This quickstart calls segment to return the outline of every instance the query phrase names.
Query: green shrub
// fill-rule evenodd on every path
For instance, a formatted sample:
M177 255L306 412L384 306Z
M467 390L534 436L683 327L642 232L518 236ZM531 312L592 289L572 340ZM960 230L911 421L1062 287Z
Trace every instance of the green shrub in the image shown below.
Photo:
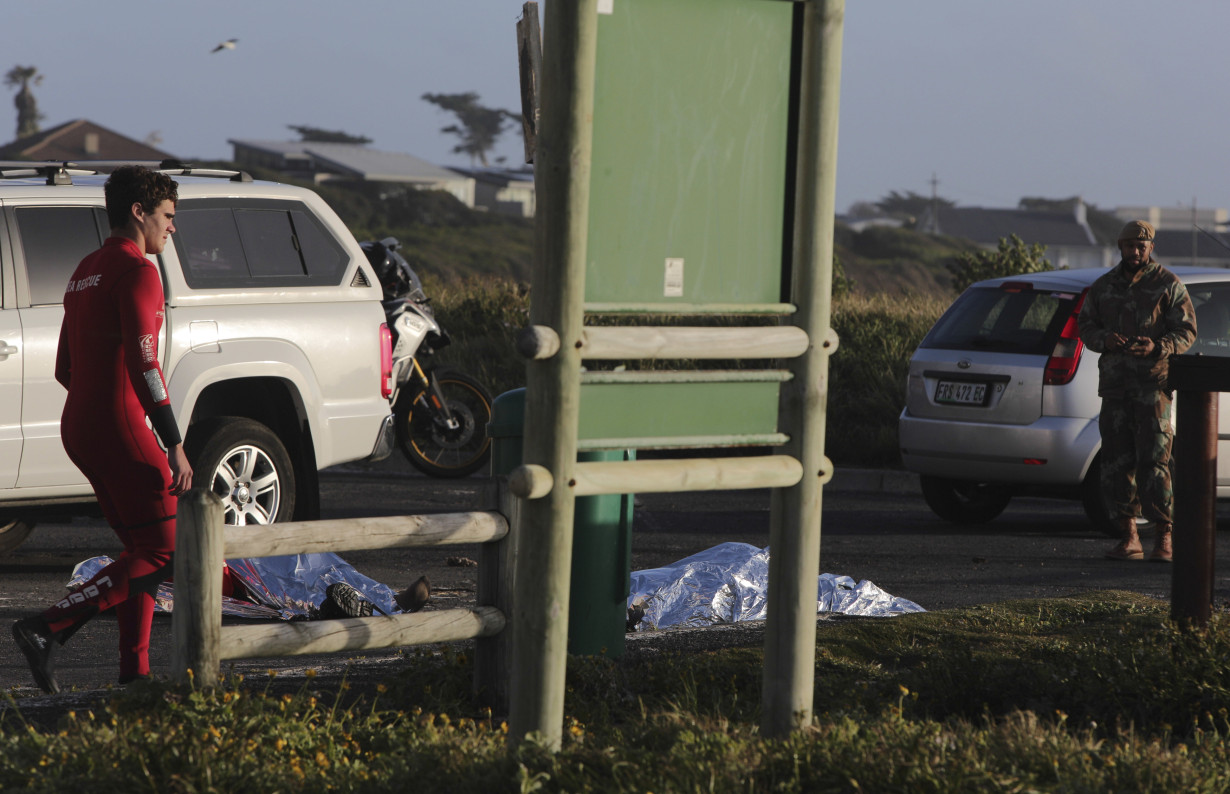
M834 462L843 465L898 465L897 420L903 407L909 356L947 305L947 300L924 297L900 298L849 293L833 302L832 324L840 339L838 350L830 359L830 383L827 414L826 453ZM425 286L441 323L454 340L438 354L438 365L457 368L478 378L495 395L525 385L525 362L515 350L515 337L529 322L529 289L516 280L496 278L473 278L451 281L427 277ZM776 318L718 316L714 317L630 316L587 316L587 324L692 325L718 326L772 324ZM777 362L748 360L708 361L651 360L622 362L589 361L592 370L624 365L630 369L733 368L762 368L780 366Z
M568 660L563 747L554 754L532 739L508 748L505 718L476 703L470 693L473 662L462 646L420 650L406 657L400 673L351 672L366 697L304 675L300 688L283 691L236 677L212 692L148 682L113 693L77 693L53 728L28 724L11 696L0 727L0 789L27 791L303 792L730 791L942 791L1226 791L1230 784L1230 619L1217 613L1206 630L1181 629L1167 620L1167 603L1138 594L1095 592L1069 598L1020 601L892 618L823 620L817 632L812 724L787 738L767 739L759 733L763 649L748 647L706 652L629 653L623 660L577 657Z
M936 241L931 237L912 230L885 226L870 226L863 231L855 233L849 245L864 257L877 260L908 259L914 261L927 261L936 250Z
M972 284L984 279L1025 274L1053 270L1052 264L1044 257L1046 246L1038 243L1028 246L1014 233L1008 238L1001 238L996 251L979 251L975 253L962 253L957 256L955 262L947 266L953 277L953 286L959 294Z
M945 300L921 297L900 299L882 295L867 297L855 294L833 304L832 325L839 338L838 350L831 357L826 429L826 455L837 464L876 465L898 465L897 421L904 404L909 361L914 350L947 305Z
M431 298L437 319L453 341L434 356L436 366L457 369L478 379L494 396L525 385L525 361L515 350L516 335L528 324L529 288L521 282L506 278L476 277L447 281L428 275L424 279L424 291Z

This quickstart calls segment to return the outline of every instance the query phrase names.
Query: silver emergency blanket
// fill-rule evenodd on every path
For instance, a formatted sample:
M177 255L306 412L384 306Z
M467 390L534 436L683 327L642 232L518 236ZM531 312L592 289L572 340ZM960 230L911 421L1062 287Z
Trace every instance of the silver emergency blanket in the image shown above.
M246 588L252 600L223 598L222 613L230 616L261 619L291 619L308 617L310 608L318 607L325 597L326 587L335 582L347 582L368 600L388 614L401 612L394 600L394 590L359 573L341 557L330 552L271 557L232 559L225 562ZM100 555L77 564L68 585L71 589L84 584L113 560L109 557ZM155 597L158 611L170 612L173 608L174 596L173 585L168 582L160 585Z
M664 567L633 572L628 606L640 605L644 610L644 616L637 626L638 631L676 627L700 627L740 621L763 620L766 616L769 548L728 541ZM914 602L889 595L870 581L855 582L851 577L825 573L818 576L817 611L869 616L887 616L926 611Z
M640 605L645 613L636 630L660 629L677 626L696 627L766 618L769 549L741 542L722 543L665 567L632 572L628 606ZM392 588L362 575L335 553L317 553L273 557L232 559L225 561L250 593L251 601L223 598L222 613L230 616L261 619L291 619L307 617L324 599L327 585L340 581L348 583L389 615L398 612ZM885 616L926 611L914 602L889 595L869 581L825 573L818 576L817 611L852 615ZM68 588L83 585L113 560L102 555L77 564ZM161 584L155 598L159 611L171 612L173 608L174 595L172 583Z

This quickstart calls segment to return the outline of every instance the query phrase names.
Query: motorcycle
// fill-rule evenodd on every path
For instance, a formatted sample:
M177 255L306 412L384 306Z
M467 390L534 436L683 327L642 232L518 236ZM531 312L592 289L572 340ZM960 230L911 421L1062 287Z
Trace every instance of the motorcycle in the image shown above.
M382 302L393 339L393 391L391 397L398 446L413 466L427 475L444 478L464 477L482 468L489 460L491 452L487 426L491 418L492 396L476 379L455 370L432 368L421 361L452 341L436 319L417 275L397 250L401 244L391 236L380 241L366 241L359 244L377 273L384 294Z

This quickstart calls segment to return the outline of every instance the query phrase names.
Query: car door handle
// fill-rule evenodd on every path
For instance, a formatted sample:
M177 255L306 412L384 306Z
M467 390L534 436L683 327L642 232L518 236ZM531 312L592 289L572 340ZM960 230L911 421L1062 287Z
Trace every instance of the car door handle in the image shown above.
M0 358L6 358L10 355L15 355L19 352L18 348L10 345L5 340L0 340Z

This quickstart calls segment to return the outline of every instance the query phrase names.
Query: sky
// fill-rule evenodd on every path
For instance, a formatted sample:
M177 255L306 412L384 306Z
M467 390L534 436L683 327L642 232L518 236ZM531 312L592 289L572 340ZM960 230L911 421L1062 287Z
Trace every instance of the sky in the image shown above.
M1077 195L1104 210L1126 205L1230 207L1230 186L1223 163L1230 148L1230 108L1221 84L1230 57L1223 39L1230 28L1230 4L1222 0L1017 0L846 0L836 204L878 200L893 191L930 195L934 175L939 195L962 206L1014 207L1021 197L1065 198ZM196 3L141 0L0 0L0 72L33 64L45 77L34 89L44 129L82 117L139 140L157 134L160 148L186 159L230 159L229 138L294 140L291 123L366 135L375 149L406 152L441 165L468 165L467 157L451 153L456 139L439 131L454 119L421 99L422 94L476 92L484 105L517 111L520 107L515 28L523 0L210 0ZM0 97L0 143L15 137L14 89ZM507 132L493 153L512 166L524 162L520 135ZM218 41L237 37L236 49L210 53Z

